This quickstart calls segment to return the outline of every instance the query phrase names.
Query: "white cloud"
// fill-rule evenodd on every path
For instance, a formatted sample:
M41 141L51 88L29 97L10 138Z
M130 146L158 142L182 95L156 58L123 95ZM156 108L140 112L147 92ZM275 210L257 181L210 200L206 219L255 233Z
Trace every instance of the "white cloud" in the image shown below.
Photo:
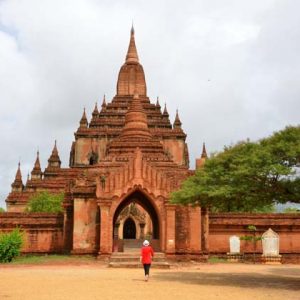
M21 156L23 176L32 168L37 148L40 149L42 164L44 168L56 138L64 166L68 164L70 146L84 106L91 112L95 103L105 92L110 100L114 96L118 71L124 60L129 38L129 30L133 18L135 24L137 45L140 58L145 70L149 96L154 101L158 94L162 102L166 101L173 121L177 107L187 135L192 165L195 157L200 155L202 142L206 140L208 151L222 150L223 145L247 138L255 139L265 136L290 124L299 123L299 76L300 20L298 16L300 4L291 0L281 1L267 0L247 1L221 0L205 1L87 1L29 0L24 1L8 0L0 2L0 83L1 97L0 124L1 131L0 164L0 207L4 201L14 177L18 160Z

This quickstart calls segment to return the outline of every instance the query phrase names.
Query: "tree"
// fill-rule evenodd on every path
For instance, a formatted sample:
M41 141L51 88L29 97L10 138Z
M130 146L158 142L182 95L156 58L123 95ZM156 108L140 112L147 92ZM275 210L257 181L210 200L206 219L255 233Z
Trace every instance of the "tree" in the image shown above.
M0 213L3 212L5 212L5 209L1 207L0 208Z
M295 175L297 167L300 161L300 126L294 127L285 127L285 129L257 142L244 141L232 146L225 147L223 152L214 155L206 161L204 165L201 169L197 170L195 175L188 178L182 185L181 189L171 194L171 201L174 203L198 205L211 208L217 211L243 211L252 212L256 210L263 210L267 207L272 207L274 201L284 203L288 201L295 202L300 202L300 177Z
M64 198L64 194L60 193L54 194L47 191L43 191L38 193L31 198L29 200L26 209L27 212L45 212L54 213L61 212L63 211L62 207L62 203Z

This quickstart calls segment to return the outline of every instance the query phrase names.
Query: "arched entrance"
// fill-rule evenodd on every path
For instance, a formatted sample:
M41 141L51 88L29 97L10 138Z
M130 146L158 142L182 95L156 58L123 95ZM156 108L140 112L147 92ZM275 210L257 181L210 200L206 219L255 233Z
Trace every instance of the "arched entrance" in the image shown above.
M124 222L123 231L123 239L136 239L136 227L135 223L132 218L126 218L128 219Z
M115 211L113 221L113 229L114 251L126 251L126 243L132 247L140 248L142 240L146 238L150 240L156 251L160 250L160 227L158 214L156 210L155 205L148 195L139 190L136 190L123 199ZM145 214L144 218L140 217ZM126 242L130 239L130 243ZM135 211L141 212L139 214Z

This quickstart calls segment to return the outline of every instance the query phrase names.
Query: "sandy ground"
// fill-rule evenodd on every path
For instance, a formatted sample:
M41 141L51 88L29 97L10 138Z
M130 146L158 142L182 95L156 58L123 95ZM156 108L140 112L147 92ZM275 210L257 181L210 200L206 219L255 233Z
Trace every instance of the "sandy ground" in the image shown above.
M143 299L168 300L183 299L187 300L200 299L210 300L214 299L247 300L261 299L276 300L300 300L300 265L292 265L269 266L261 265L233 264L202 264L168 270L152 269L149 282L144 282L142 269L110 269L98 264L86 264L84 265L13 266L0 267L0 299L43 300L53 299L80 300L101 299L128 300Z

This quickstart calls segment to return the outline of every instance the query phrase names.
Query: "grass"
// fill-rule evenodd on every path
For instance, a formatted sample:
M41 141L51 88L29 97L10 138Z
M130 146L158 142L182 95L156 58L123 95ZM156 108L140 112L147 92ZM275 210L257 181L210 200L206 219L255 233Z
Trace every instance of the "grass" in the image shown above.
M228 263L227 259L223 258L220 258L216 256L212 256L208 258L208 263Z
M86 263L95 262L95 257L91 256L80 256L62 255L58 255L52 254L54 255L23 255L18 257L8 264L16 265L31 264L37 265L48 264L53 264L57 263L62 264L74 263L75 264Z
M65 264L86 264L98 262L97 261L94 256L85 255L81 256L71 255L51 254L49 255L45 254L43 255L22 255L13 260L11 263L4 263L7 265L38 265ZM216 256L212 256L208 258L208 263L229 263L225 258L221 258Z

